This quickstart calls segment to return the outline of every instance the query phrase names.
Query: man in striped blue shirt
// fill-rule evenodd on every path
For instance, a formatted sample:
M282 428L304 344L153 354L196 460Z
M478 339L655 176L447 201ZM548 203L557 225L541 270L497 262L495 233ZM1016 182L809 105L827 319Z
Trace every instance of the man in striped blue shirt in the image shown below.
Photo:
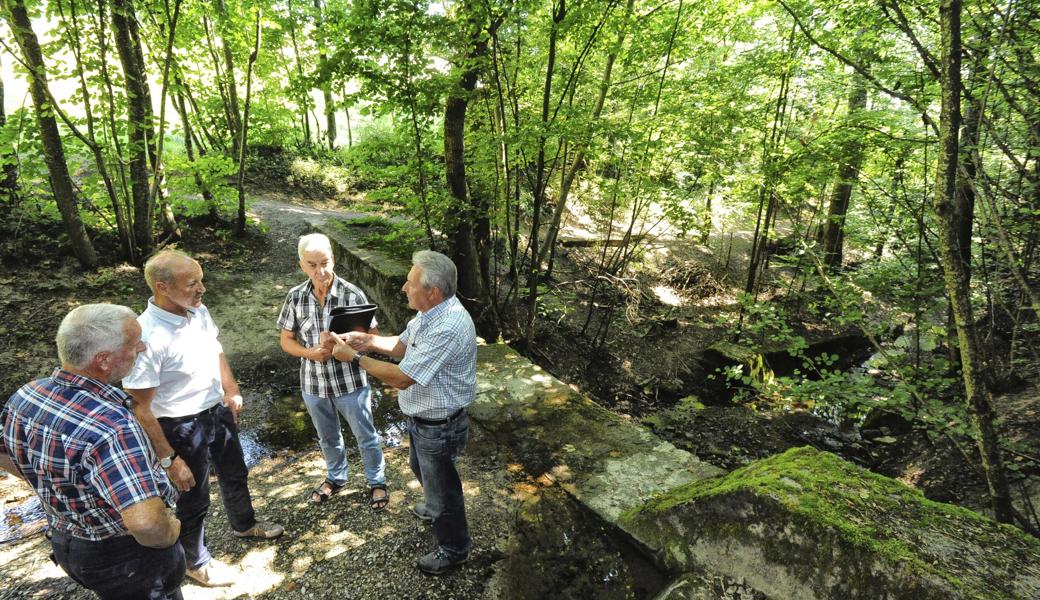
M455 295L458 272L453 262L443 254L431 251L419 251L412 256L413 264L402 290L408 298L409 306L419 312L399 336L382 336L353 332L341 337L329 334L334 343L333 357L351 363L399 390L399 403L403 413L409 417L410 466L424 489L425 501L412 508L416 516L431 523L439 547L418 560L417 567L427 574L439 575L467 559L472 546L466 518L462 483L454 463L468 439L469 421L466 409L476 397L476 335L472 319ZM399 365L365 355L365 351L374 351L400 360Z
M129 372L137 355L144 347L135 313L126 306L95 304L78 307L64 317L55 339L62 365L49 377L26 384L11 397L0 413L0 467L27 480L40 498L48 518L54 559L74 580L103 598L179 599L186 566L184 553L178 541L180 522L170 509L176 495L145 433L130 409L130 396L113 386Z

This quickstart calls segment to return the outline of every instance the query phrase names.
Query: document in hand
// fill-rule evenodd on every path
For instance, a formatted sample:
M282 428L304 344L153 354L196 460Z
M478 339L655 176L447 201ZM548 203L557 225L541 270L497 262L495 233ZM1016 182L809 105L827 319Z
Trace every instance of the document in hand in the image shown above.
M374 304L364 304L360 305L353 305L333 308L331 312L331 320L329 328L333 333L341 334L356 331L366 332L370 327L372 319L378 307Z

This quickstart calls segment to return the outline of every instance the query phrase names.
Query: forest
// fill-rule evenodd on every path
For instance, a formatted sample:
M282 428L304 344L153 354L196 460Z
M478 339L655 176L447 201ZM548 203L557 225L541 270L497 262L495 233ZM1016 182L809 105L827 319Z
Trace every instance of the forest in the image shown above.
M748 1L644 0L0 0L0 164L0 253L7 285L31 292L34 262L63 261L88 278L138 264L159 248L188 241L206 227L218 247L264 232L250 213L254 189L279 189L361 213L370 243L406 258L417 247L450 254L459 269L459 292L485 340L501 339L609 407L660 426L655 411L728 402L759 412L808 413L865 439L879 420L913 434L973 482L987 515L1036 535L1040 527L1040 440L1035 389L1040 377L1040 4L1019 0ZM746 358L706 371L682 367L683 341ZM1035 396L1013 428L994 400L1008 393ZM845 336L862 341L856 351L819 351L816 342ZM21 342L5 328L5 354ZM597 379L628 382L624 394Z

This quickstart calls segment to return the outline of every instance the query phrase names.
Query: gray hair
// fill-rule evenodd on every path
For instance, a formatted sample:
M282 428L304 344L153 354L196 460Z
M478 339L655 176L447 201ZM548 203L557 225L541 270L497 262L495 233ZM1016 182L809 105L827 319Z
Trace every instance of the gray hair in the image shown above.
M325 251L329 257L334 257L331 243L329 239L326 235L319 233L313 233L307 235L301 236L298 245L298 256L300 260L303 260L305 252L316 251Z
M457 269L452 260L443 254L430 250L422 250L414 253L412 257L412 264L421 269L420 283L424 288L437 287L445 299L455 295L457 283Z
M175 273L173 267L175 257L183 258L193 262L197 262L188 255L178 250L164 250L150 257L144 267L144 276L147 284L154 294L155 290L155 283L162 282L169 284L174 282L175 278Z
M127 320L136 318L136 313L126 306L110 304L87 304L74 309L65 316L60 325L55 340L61 365L77 368L86 368L97 354L103 352L113 352L119 350L125 343Z

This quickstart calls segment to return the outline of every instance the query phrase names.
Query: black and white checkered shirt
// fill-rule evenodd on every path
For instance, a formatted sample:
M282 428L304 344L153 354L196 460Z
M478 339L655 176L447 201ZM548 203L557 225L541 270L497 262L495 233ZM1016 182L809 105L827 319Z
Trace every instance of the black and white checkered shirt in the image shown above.
M334 281L325 299L324 306L319 306L313 292L313 285L309 280L291 289L286 298L278 319L279 329L293 331L296 341L309 349L319 344L320 333L327 330L331 319L330 314L332 308L369 303L363 291L356 286L334 275ZM300 379L303 393L326 398L334 398L354 391L367 384L366 374L350 364L331 358L323 363L301 358ZM373 317L370 328L376 328L378 321Z

